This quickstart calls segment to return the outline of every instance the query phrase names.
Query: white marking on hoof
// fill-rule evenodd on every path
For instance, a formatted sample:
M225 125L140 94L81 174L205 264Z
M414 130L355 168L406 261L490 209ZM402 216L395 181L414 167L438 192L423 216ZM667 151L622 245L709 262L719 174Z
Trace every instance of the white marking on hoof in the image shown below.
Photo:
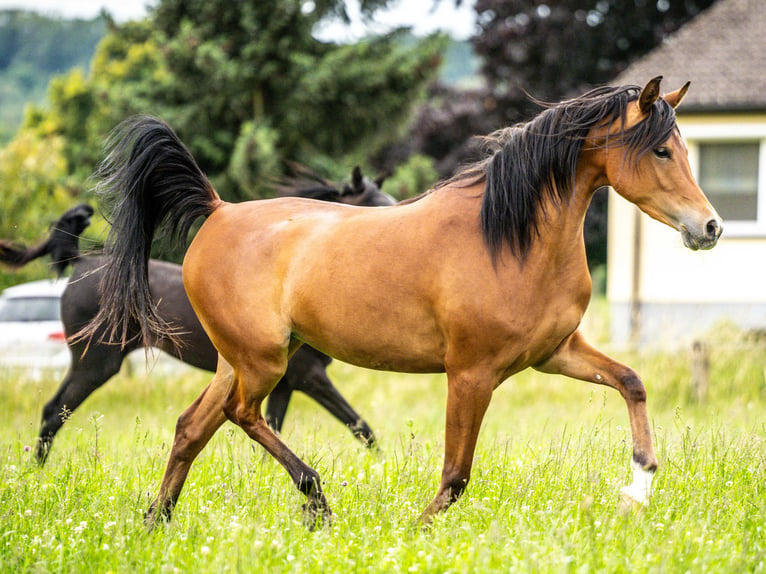
M635 461L631 459L631 466L633 473L633 483L620 489L621 498L624 505L631 506L635 509L639 509L648 505L651 494L651 483L655 472L645 470Z

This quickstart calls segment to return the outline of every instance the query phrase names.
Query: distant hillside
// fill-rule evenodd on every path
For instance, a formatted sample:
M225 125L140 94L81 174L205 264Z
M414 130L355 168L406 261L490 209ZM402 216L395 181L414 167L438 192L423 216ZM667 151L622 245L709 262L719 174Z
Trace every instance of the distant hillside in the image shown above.
M97 45L106 31L106 20L100 17L90 20L65 20L45 17L35 13L22 11L0 11L0 146L11 139L22 121L24 107L27 102L42 102L45 97L49 80L54 76L65 72L74 67L87 68Z

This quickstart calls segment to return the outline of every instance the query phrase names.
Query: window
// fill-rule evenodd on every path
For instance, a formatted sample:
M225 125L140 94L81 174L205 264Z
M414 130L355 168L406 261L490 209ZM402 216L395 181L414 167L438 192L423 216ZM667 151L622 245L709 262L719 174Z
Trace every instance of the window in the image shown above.
M759 218L758 203L759 142L699 142L699 171L698 182L711 202L725 221L757 222ZM763 218L766 214L760 214Z
M0 298L0 322L13 322L56 321L60 320L60 299L57 297L16 297L12 298Z
M735 115L714 114L683 117L679 114L678 121L681 133L688 143L690 164L700 186L724 220L724 237L766 237L766 113Z

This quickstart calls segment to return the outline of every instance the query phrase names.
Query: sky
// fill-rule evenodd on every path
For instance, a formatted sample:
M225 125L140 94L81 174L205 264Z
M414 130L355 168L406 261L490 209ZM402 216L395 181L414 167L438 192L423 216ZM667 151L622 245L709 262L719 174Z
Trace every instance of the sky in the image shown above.
M454 0L440 0L434 10L434 0L396 0L388 11L377 13L374 23L364 23L359 15L358 4L355 0L349 0L348 10L353 20L351 26L346 26L338 22L323 26L316 31L316 36L322 40L351 41L371 32L376 33L384 32L398 26L411 26L416 34L426 34L438 29L448 32L456 39L466 39L472 35L474 27L475 17L473 9L473 0L463 0L460 7L456 9ZM146 14L145 6L153 0L0 0L0 9L19 9L34 10L47 15L66 17L89 18L95 17L103 7L118 21L142 18Z

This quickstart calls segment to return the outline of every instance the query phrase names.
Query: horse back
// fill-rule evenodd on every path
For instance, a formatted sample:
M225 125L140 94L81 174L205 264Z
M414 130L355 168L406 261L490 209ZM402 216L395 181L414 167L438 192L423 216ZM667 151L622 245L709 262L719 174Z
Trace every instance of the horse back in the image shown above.
M421 206L361 208L288 198L222 206L207 218L191 245L184 261L184 283L195 310L221 353L238 354L242 340L260 341L263 348L283 349L293 337L342 360L375 368L424 372L443 371L444 341L435 308L438 262L428 255L431 231L412 219Z

